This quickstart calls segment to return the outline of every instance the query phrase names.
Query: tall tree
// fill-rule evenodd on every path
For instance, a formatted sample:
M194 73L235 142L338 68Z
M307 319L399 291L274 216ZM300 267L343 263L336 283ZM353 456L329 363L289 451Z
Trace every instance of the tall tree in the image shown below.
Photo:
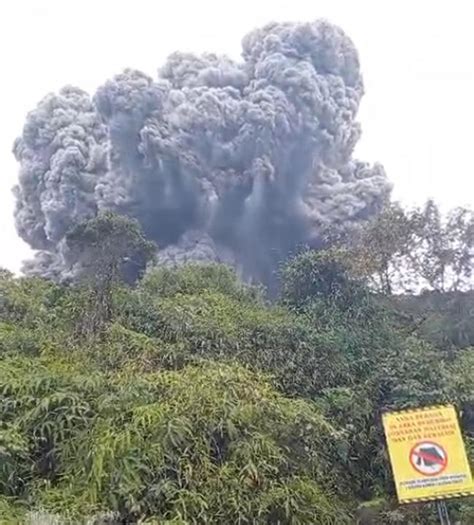
M406 289L412 287L415 278L412 274L405 271L408 263L407 256L414 249L415 231L413 220L398 204L391 204L373 221L369 223L360 232L348 253L348 262L356 273L367 278L371 287L382 293L390 295L397 289Z
M156 245L146 239L137 221L111 212L105 212L74 227L68 234L66 238L69 250L75 254L74 259L79 261L77 269L80 280L87 283L89 309L81 324L82 330L88 333L95 332L105 323L111 319L113 306L112 295L114 285L121 281L134 281L153 257L156 251Z
M474 214L470 209L458 208L451 211L444 218L436 203L430 200L423 207L406 210L396 204L390 205L375 219L358 232L346 247L346 255L348 263L354 272L367 280L373 289L387 295L398 292L411 292L425 288L442 292L472 289L472 281L474 253Z
M411 212L412 222L415 226L417 240L415 248L410 255L412 269L429 288L443 292L471 288L472 267L474 258L474 215L472 211L464 208L457 208L449 212L444 220L438 207L433 201L428 200L423 209Z

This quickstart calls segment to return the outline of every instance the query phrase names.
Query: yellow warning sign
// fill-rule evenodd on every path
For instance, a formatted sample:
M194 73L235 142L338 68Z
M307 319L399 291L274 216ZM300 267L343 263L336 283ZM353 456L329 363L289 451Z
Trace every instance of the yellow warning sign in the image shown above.
M383 424L399 502L406 503L417 501L433 500L474 494L474 484L455 409L453 406L434 406L418 409L383 414Z

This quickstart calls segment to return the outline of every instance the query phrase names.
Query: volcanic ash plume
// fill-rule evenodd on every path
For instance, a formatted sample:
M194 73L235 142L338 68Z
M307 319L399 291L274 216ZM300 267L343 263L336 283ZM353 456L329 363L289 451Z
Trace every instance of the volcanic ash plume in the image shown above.
M172 265L190 261L223 261L236 267L245 278L267 281L278 263L303 244L319 244L322 232L332 228L347 229L377 213L388 197L390 188L381 165L370 166L350 158L361 133L356 117L363 89L357 52L349 38L338 28L324 21L302 24L270 24L247 35L243 40L243 62L236 63L226 57L209 54L201 56L177 53L170 56L155 80L136 70L127 70L102 85L92 99L80 89L68 87L42 100L28 116L22 135L15 143L14 152L21 165L16 195L16 222L19 235L40 253L26 267L28 272L59 277L68 275L74 263L68 256L65 235L72 225L103 210L112 210L137 218L148 236L159 244L158 262Z

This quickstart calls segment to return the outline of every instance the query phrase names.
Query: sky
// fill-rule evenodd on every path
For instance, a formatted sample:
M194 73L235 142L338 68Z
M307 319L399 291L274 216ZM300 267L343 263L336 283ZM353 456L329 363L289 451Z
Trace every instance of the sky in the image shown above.
M13 141L21 132L25 116L45 94L59 89L66 84L76 85L92 93L107 79L127 67L137 68L153 76L169 54L177 50L199 53L209 51L239 59L241 38L250 30L271 21L310 21L322 17L342 27L358 47L366 91L359 114L363 135L354 155L362 160L382 162L394 187L393 198L409 206L421 204L428 198L434 198L444 209L474 204L474 175L471 157L474 119L474 32L472 28L474 5L470 0L317 0L240 0L234 3L222 0L3 0L0 4L0 63L2 71L0 88L0 266L17 272L30 251L16 234L13 218L14 199L11 190L16 181L18 166L11 152Z

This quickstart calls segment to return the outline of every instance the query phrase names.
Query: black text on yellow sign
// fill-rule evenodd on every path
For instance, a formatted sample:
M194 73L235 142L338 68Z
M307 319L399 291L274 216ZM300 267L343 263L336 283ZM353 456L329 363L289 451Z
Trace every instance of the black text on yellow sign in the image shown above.
M383 424L399 502L404 503L442 499L474 494L474 484L455 409L453 406L433 406L419 409L387 413L383 415Z

